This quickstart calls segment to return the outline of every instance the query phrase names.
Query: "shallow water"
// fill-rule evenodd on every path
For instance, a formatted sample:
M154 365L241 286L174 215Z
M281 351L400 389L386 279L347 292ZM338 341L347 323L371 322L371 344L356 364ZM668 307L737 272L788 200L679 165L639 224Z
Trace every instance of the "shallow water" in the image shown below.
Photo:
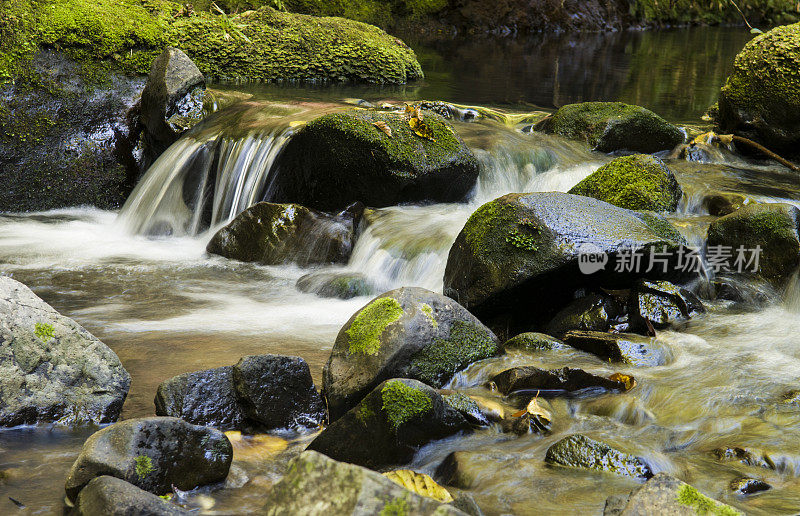
M718 305L679 331L661 332L658 338L676 357L670 365L652 368L613 367L583 352L515 353L475 365L453 379L452 386L491 396L482 386L490 374L521 364L582 367L596 373L630 372L640 385L626 395L551 400L554 416L553 435L510 437L493 428L431 444L419 452L412 466L430 473L451 450L471 451L469 489L487 514L600 513L607 495L627 493L637 482L606 475L546 467L542 461L548 446L568 433L582 432L644 457L656 471L673 472L708 494L756 514L794 514L800 510L800 410L780 403L782 393L797 386L800 367L800 286L792 285L759 311L741 311ZM165 202L161 211L146 211L167 193L132 208L119 220L116 213L80 208L28 215L0 215L0 271L25 283L59 311L75 319L116 351L133 378L123 417L153 415L153 399L158 383L178 373L231 364L249 353L299 354L309 363L316 382L340 326L370 298L332 300L298 292L293 284L310 270L292 266L264 267L207 256L204 250L212 230L230 216L232 202L208 232L196 225L184 235L154 237L132 234L131 221L155 217L154 213L175 213L175 203ZM230 132L272 134L323 110L340 109L342 97L381 99L431 98L525 110L576 100L624 100L650 106L675 121L694 120L711 103L731 56L750 35L733 29L604 35L547 39L445 42L420 48L429 73L427 84L406 89L249 87L247 105L237 107L235 128L224 115L198 132L198 142ZM481 176L470 203L377 209L347 265L322 269L362 271L384 289L416 284L440 292L448 248L470 214L482 203L512 191L565 191L609 159L575 142L518 131L521 127L490 120L455 125L481 161ZM0 514L61 512L65 474L92 429L24 428L0 433ZM670 161L689 199L673 219L692 241L698 241L710 219L699 204L704 191L739 191L757 200L800 202L797 176L781 168L722 155L717 163L704 164ZM288 458L300 451L311 436L281 435L292 443L237 448L235 466L251 479L243 487L198 493L196 500L208 514L239 514L257 511ZM709 452L722 444L767 450L779 467L774 471L718 463ZM765 479L775 489L744 500L731 496L726 485L742 473ZM256 165L247 174L227 176L232 186L260 176ZM29 507L24 513L8 500L9 495ZM516 406L528 400L512 399L501 401ZM671 69L675 80L664 85Z

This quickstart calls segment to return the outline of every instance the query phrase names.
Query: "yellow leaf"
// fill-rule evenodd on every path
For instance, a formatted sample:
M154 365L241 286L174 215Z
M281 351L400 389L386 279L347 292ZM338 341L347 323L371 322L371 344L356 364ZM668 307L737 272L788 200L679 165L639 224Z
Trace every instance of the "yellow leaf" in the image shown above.
M383 473L383 475L397 484L416 494L434 499L443 503L448 503L454 500L447 490L435 482L430 476L410 470L397 470Z
M377 122L373 122L373 125L384 133L389 137L393 136L392 135L392 132L390 127L383 121L375 121Z
M633 376L621 373L613 373L609 378L610 380L615 382L622 383L626 391L633 389L637 384L635 379Z
M409 125L416 135L434 141L433 132L430 127L417 117L412 117L409 121Z
M539 402L537 397L532 398L527 407L527 412L533 416L538 417L544 420L549 423L552 419L550 412L540 406Z

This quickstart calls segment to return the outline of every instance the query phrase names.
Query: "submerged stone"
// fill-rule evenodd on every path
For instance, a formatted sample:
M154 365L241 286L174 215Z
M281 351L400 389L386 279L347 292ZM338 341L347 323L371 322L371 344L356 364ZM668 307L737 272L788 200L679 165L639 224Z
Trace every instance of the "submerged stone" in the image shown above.
M603 516L615 516L619 515L632 516L662 514L668 514L678 516L696 516L700 514L712 516L737 516L742 514L735 508L707 497L691 486L665 473L658 473L650 479L642 486L635 489L626 497L611 497L607 500Z
M93 479L105 475L116 477L154 494L161 495L172 492L173 486L181 490L190 490L196 487L223 481L228 474L233 455L231 443L221 431L212 428L193 425L180 419L168 417L151 417L126 420L107 427L93 434L86 441L80 454L70 469L65 486L68 499L75 502L79 492Z
M346 213L335 216L313 210L294 204L280 204L261 202L247 209L215 234L207 245L207 252L236 260L273 265L294 262L302 266L311 264L346 263L352 251L355 239L353 218Z
M501 352L501 346L496 336L468 311L449 298L421 288L411 287L389 291L371 301L355 314L340 330L329 359L323 371L323 391L327 401L331 419L334 420L353 406L383 380L390 378L414 378L434 387L442 387L456 373L476 361L494 356Z
M471 426L462 414L448 404L437 391L419 381L407 379L391 379L380 384L354 407L330 424L313 440L308 449L320 452L334 459L376 469L409 463L420 447L434 440L441 439L462 431L469 431Z
M601 167L572 188L568 193L592 197L626 209L635 210L649 210L658 212L675 211L682 197L683 193L672 171L659 159L649 155L638 154L617 158Z
M561 369L549 370L542 369L532 366L521 366L506 370L492 377L491 381L495 383L500 393L507 394L520 390L543 391L553 391L557 393L573 393L585 390L616 391L623 391L628 390L624 382L604 378L587 372L581 369L570 368L566 367Z
M298 279L296 286L301 292L313 293L321 297L345 299L350 299L354 297L367 296L375 293L375 286L373 282L363 274L357 273L338 273L318 272L305 275Z
M655 338L641 336L634 334L619 334L589 331L569 331L564 338L565 343L577 349L591 353L606 361L618 362L635 366L658 366L667 364L672 361L672 355L670 351L657 344Z
M552 445L546 453L545 462L552 465L594 470L618 475L644 479L652 478L653 474L649 466L641 459L613 448L604 443L594 440L582 435L577 434L565 438Z
M594 150L606 153L623 150L646 153L670 150L684 141L684 135L681 130L651 111L641 107L617 102L585 102L587 103L569 104L558 109L555 113L535 125L534 130L549 133L554 133L568 138L586 141Z
M424 111L424 123L432 130L432 139L419 136L409 127L409 119L402 113L371 111L353 109L348 111L326 115L311 121L291 137L276 162L273 201L296 203L322 210L339 210L358 200L371 207L385 207L407 202L462 202L475 184L478 174L478 161L449 123L438 115ZM392 132L390 136L374 124L384 124Z
M768 469L775 470L776 466L774 462L767 453L762 452L739 447L722 447L717 449L713 452L717 459L723 462L739 462L746 465Z

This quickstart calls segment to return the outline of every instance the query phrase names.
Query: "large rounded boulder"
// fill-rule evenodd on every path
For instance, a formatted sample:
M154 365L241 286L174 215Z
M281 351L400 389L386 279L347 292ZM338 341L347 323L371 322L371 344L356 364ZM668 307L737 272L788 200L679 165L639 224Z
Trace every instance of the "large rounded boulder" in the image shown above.
M684 243L680 233L664 219L650 212L635 213L592 198L555 192L508 194L481 206L469 219L450 250L444 278L444 293L481 317L499 315L520 317L528 321L543 321L569 302L575 289L592 286L628 288L642 275L658 278L679 275L675 261L675 252ZM668 263L647 272L648 258L651 252L667 253ZM628 263L623 259L637 254L643 257L639 268L634 262ZM595 262L585 263L582 272L578 260L589 255Z
M213 428L193 425L180 419L168 417L152 417L127 420L107 427L90 436L68 474L65 487L68 498L74 502L82 489L94 478L106 475L124 480L142 489L158 495L170 493L174 487L183 490L190 490L196 487L223 481L228 475L233 455L232 446L225 434Z
M549 133L557 134L567 138L585 141L596 151L609 153L624 150L635 152L650 153L672 149L684 141L684 134L680 129L653 112L642 107L616 102L587 102L564 106L537 124L533 130Z
M572 188L568 193L592 197L630 210L648 210L660 212L676 210L682 197L682 190L671 170L661 160L650 155L639 154L617 158L598 169Z
M774 151L796 156L800 155L800 23L778 27L751 40L736 57L733 71L720 92L719 103L719 124L723 132L732 132L757 141Z
M323 371L323 391L328 403L330 416L333 421L352 407L381 382L390 378L409 378L418 380L434 387L442 387L453 375L473 362L496 355L501 352L501 346L496 336L468 311L450 298L421 288L412 287L389 291L374 299L354 314L339 332L330 357Z
M207 253L247 262L255 262L271 265L294 262L302 266L321 263L346 263L354 246L354 218L347 212L334 216L293 204L278 204L262 202L248 208L215 234L207 245Z
M130 385L130 376L114 352L74 321L60 314L24 285L8 277L0 276L0 427L58 422L66 424L94 423L101 424L116 421L119 416Z
M277 160L271 200L275 202L289 202L329 211L341 209L358 200L369 206L380 207L419 201L451 202L463 200L471 190L478 176L478 164L476 158L447 121L437 114L425 110L422 121L430 132L421 137L409 124L410 120L405 114L352 109L344 112L326 115L311 121L291 138Z

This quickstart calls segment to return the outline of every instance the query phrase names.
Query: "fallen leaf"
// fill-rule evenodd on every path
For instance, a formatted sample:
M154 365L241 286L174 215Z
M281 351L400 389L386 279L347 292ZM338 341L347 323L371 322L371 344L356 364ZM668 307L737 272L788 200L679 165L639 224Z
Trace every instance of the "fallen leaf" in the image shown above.
M397 470L383 473L383 475L397 484L419 495L434 499L443 503L448 503L453 501L451 494L444 488L435 482L430 476L410 470Z
M419 119L413 116L409 121L409 125L416 135L430 140L435 141L433 136L433 132L429 126Z
M614 373L608 378L612 381L620 383L624 385L626 391L633 389L637 384L635 379L633 376L621 373Z
M375 121L377 122L373 122L373 125L384 133L389 137L392 137L392 132L390 127L383 121Z

